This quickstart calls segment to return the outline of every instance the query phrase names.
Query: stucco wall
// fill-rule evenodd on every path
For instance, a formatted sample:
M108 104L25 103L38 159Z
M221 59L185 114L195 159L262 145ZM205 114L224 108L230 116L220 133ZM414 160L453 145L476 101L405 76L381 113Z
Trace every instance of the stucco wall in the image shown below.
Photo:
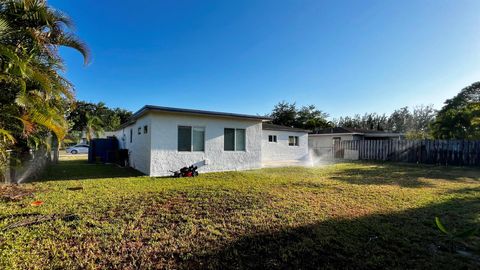
M179 114L151 112L147 115L151 118L151 147L150 172L150 176L162 176L171 175L170 170L177 170L184 166L195 164L199 167L199 172L208 172L219 171L252 169L261 167L261 136L262 128L261 121L257 120L246 120L205 116L190 116ZM180 152L177 150L178 144L178 126L184 126L205 127L205 151L201 152ZM241 128L246 129L246 151L224 151L224 128ZM208 160L207 164L203 164L206 159Z
M347 135L333 134L329 134L327 135L311 135L308 137L308 141L309 149L311 149L316 155L321 156L329 155L333 154L333 138L338 137L342 140L340 141L349 140L356 140L360 138L359 136L355 135Z
M308 139L308 143L310 148L319 148L332 147L333 145L333 137L338 137L342 140L340 141L349 140L358 140L362 138L361 136L353 135L343 135L330 134L326 135L310 135Z
M131 167L136 169L141 172L146 174L150 174L150 150L152 129L151 126L151 117L147 115L137 120L134 124L117 131L115 135L119 141L120 149L129 149L129 162ZM146 134L144 132L144 126L148 126L148 130ZM132 142L130 142L130 129L132 129ZM138 128L142 129L139 135L138 133Z
M275 131L275 130L262 130L262 161L268 162L269 161L283 161L300 160L304 160L308 159L308 134L304 132ZM299 136L299 146L289 146L288 141L289 136ZM268 142L268 135L277 135L277 142Z

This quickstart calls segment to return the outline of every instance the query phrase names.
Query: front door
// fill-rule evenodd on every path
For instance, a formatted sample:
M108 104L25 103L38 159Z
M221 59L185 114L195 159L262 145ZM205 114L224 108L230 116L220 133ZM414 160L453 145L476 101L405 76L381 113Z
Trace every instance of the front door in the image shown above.
M333 140L333 154L334 158L343 158L343 152L341 148L341 138L339 137L334 137Z

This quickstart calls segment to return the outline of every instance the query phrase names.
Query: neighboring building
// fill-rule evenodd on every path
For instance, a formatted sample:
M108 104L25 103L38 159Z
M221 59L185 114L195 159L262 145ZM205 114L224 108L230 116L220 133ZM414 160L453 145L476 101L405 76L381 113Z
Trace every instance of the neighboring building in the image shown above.
M283 158L276 158L282 161L299 160L308 156L308 132L286 127L281 131L277 125L276 130L266 129L264 134L263 128L264 122L269 121L268 117L249 115L164 107L147 105L134 114L131 119L120 127L115 136L119 139L121 149L129 149L129 160L130 166L150 176L164 176L171 175L171 172L193 164L198 166L200 172L206 172L255 169L262 167L264 159L268 161L272 160L275 153L281 153ZM268 140L268 135L276 136L277 143L267 144L264 140ZM265 127L273 127L265 124Z
M314 134L309 134L308 141L308 146L316 155L321 156L326 156L330 155L335 156L334 150L335 146L340 144L341 141L350 140L395 140L404 139L404 134L402 133L387 132L381 131L365 130L349 128L339 127L329 128L320 130Z
M264 166L279 166L305 162L309 159L308 152L308 134L309 130L306 130L278 125L273 124L263 123L262 142L262 161Z
M92 136L92 140L94 138L104 138L113 137L117 134L116 133L115 131L107 131L100 133L98 137L94 136ZM82 131L82 134L80 140L79 139L77 143L80 144L88 144L87 135L85 131Z

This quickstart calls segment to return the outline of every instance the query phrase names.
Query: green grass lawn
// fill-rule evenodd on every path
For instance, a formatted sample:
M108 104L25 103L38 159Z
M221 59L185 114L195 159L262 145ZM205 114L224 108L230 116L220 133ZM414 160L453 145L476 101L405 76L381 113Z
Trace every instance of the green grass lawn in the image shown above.
M452 242L435 227L434 217L439 215L448 228L463 229L478 225L480 220L480 170L461 168L444 168L427 166L362 163L345 163L316 168L279 168L237 172L203 174L194 179L152 178L138 175L135 171L110 165L88 165L84 160L70 159L48 169L43 181L12 187L0 187L0 192L34 192L31 196L0 202L0 269L44 269L72 269L204 268L282 268L349 268L364 269L387 268L479 268L478 235L464 242ZM12 228L11 224L74 213L73 218L54 218L37 224ZM36 199L45 202L40 206L30 206ZM469 256L458 254L465 250Z

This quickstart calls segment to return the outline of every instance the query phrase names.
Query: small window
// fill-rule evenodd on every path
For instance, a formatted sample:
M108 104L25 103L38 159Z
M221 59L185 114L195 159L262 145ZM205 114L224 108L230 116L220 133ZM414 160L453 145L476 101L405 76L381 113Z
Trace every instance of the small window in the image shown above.
M191 151L191 127L189 126L179 126L178 129L178 151Z
M227 151L234 151L235 149L235 129L225 128L224 131L224 150Z
M144 135L145 134L149 133L148 132L148 127L146 124L143 128Z
M277 141L277 136L275 135L269 135L268 137L268 141L271 142L272 142L276 143Z
M289 136L289 146L299 146L299 137L297 136Z
M224 151L245 151L246 149L246 131L245 129L241 129L225 128L224 131Z
M245 129L236 129L235 132L235 150L238 151L245 151L246 146L246 140Z
M193 127L192 130L192 150L195 151L204 151L205 147L205 129L202 127Z
M130 129L130 143L132 143L133 135L133 129Z
M141 133L141 127L138 127L138 135L142 134Z
M204 151L205 147L205 128L201 127L179 126L178 129L178 151Z

